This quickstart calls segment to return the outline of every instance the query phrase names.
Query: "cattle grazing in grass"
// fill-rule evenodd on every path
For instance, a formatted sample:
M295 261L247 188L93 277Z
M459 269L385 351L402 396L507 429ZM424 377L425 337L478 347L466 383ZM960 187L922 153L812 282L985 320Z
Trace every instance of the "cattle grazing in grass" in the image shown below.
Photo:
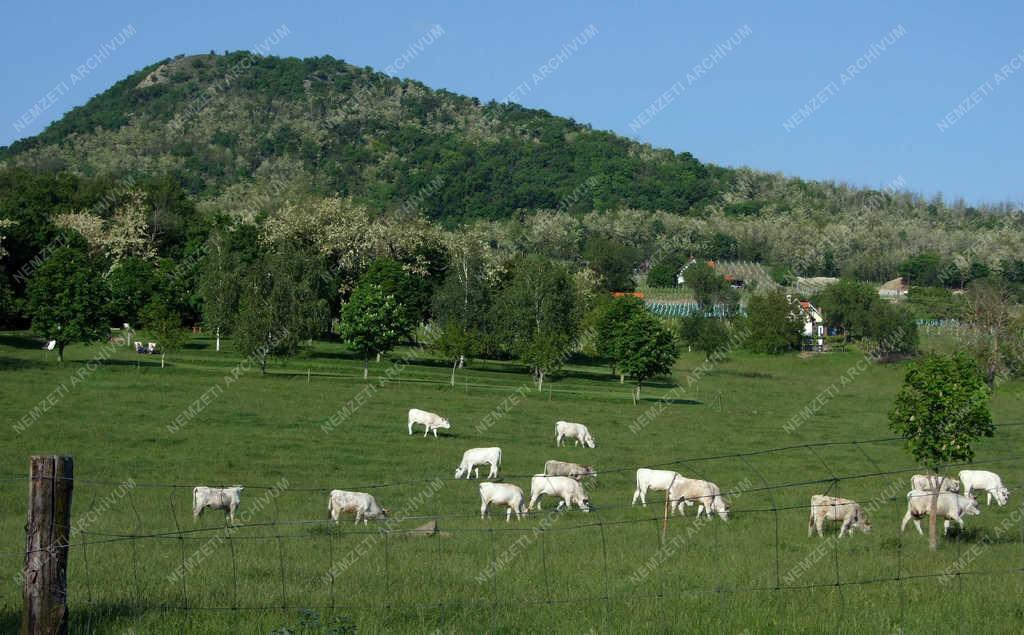
M957 493L960 491L960 483L955 479L949 476L931 475L914 475L911 479L912 489L927 491L933 491L938 488L941 491L945 491Z
M506 522L510 521L513 511L516 515L517 520L521 519L525 510L525 495L521 488L513 484L484 482L479 484L479 489L481 500L481 519L485 518L490 504L507 506Z
M999 506L1003 506L1007 504L1010 492L1003 484L999 475L993 472L981 470L962 470L958 475L963 484L964 494L969 495L974 491L986 491L986 505L990 505L993 497Z
M684 477L677 472L669 470L660 470L644 468L639 468L636 472L636 488L634 492L631 504L635 505L638 499L641 501L642 505L646 506L646 495L648 490L663 491L667 491L673 482L685 480Z
M727 501L722 497L720 489L715 483L703 480L683 478L682 480L676 479L669 491L669 497L671 501L671 508L684 517L684 505L697 504L697 515L699 519L702 513L709 518L712 512L716 514L724 521L728 521L730 514L730 507Z
M962 530L964 516L981 514L977 502L973 498L950 492L939 492L935 501L937 517L944 517L943 534L947 534L951 521L956 522ZM901 532L905 530L906 525L909 521L913 520L918 532L923 535L920 519L929 514L933 499L936 495L934 491L912 490L907 495L908 507L901 524Z
M810 513L808 525L808 537L812 536L816 528L819 537L823 536L823 527L826 521L841 522L839 534L840 538L847 534L852 534L853 530L858 529L865 533L871 532L871 525L862 507L854 501L848 499L823 495L812 495Z
M587 426L582 424L563 421L558 421L556 424L556 447L562 447L565 438L574 439L576 446L582 445L588 448L596 448L596 443Z
M581 480L586 477L596 477L597 474L593 466L555 460L549 460L545 462L544 473L550 476L567 476L577 480Z
M502 456L502 450L498 447L490 447L488 448L474 448L465 451L460 464L456 469L454 473L454 478L459 480L464 474L467 479L473 478L472 474L475 473L475 477L479 478L479 465L490 465L490 470L487 478L497 478L500 468Z
M432 431L436 439L438 429L450 429L450 422L445 418L433 413L413 408L408 411L408 429L409 435L413 435L413 428L414 424L424 426L424 438Z
M356 525L361 519L365 526L369 520L382 520L388 517L389 511L381 506L372 495L365 493L340 490L332 490L329 496L328 511L330 519L337 523L342 513L354 513Z
M556 509L570 509L574 505L585 512L590 512L590 504L588 495L580 482L567 476L548 476L543 474L533 475L531 482L531 497L528 509L532 511L535 507L541 509L540 500L545 495L550 495L561 499Z
M193 489L193 516L195 521L206 508L224 510L227 518L233 525L235 513L240 503L240 495L245 487L239 486L221 488L198 486Z

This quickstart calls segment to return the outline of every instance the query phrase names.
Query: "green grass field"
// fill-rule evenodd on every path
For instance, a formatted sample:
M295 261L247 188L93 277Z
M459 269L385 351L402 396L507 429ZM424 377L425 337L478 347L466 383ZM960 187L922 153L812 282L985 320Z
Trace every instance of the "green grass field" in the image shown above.
M267 375L239 367L236 381L225 380L243 359L230 350L215 354L210 340L198 338L160 370L159 361L122 348L102 365L87 364L103 347L71 346L63 367L23 333L0 333L1 417L3 432L0 457L0 632L12 632L19 617L28 455L67 452L75 457L74 523L68 582L73 633L267 633L286 626L301 632L302 608L313 608L325 622L369 633L590 632L908 633L945 632L1018 633L1024 631L1024 526L1021 522L1024 478L1024 384L1005 383L991 401L998 435L977 444L977 462L1000 473L1012 493L1008 507L985 507L933 554L915 530L898 533L913 463L887 428L886 414L903 375L901 365L858 366L857 352L771 358L739 352L687 384L702 357L685 353L671 380L647 386L641 406L632 405L629 390L598 366L570 365L538 394L518 365L486 361L459 372L454 390L447 385L450 368L415 349L399 349L372 366L369 387L362 382L360 364L339 345L320 342L286 364L272 364ZM529 490L529 479L550 457L593 464L601 474L588 485L595 512L550 514L554 501L530 518L506 526L501 509L482 522L476 482L451 480L464 449L492 445L503 447L502 477ZM726 522L673 517L661 543L661 503L630 508L635 466L681 461L672 470L718 482L732 503L734 518ZM840 480L830 490L868 505L874 532L839 541L806 537L808 497L829 490L832 477ZM385 538L375 525L325 524L328 489L369 490L398 517ZM239 526L226 533L219 511L191 520L192 485L245 484ZM410 406L443 413L454 425L438 439L407 435L405 418ZM598 441L597 449L554 448L555 420L587 422ZM448 535L418 538L402 532L431 519ZM210 403L181 418L176 432L167 428L203 394ZM829 396L802 421L798 416L823 392Z

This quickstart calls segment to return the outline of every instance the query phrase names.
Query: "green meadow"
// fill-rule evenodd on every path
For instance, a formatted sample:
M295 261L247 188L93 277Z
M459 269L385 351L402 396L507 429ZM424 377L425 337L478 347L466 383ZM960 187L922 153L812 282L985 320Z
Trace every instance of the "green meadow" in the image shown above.
M25 333L0 333L0 631L11 632L19 623L28 457L38 452L74 455L73 533L68 578L72 633L320 632L457 633L499 632L616 633L644 632L817 633L1024 632L1024 460L1024 383L1000 385L991 402L997 434L976 444L978 468L997 471L1011 491L1010 505L985 507L932 551L912 527L899 533L910 476L920 470L887 428L887 413L905 372L902 364L867 364L856 350L812 356L758 356L738 351L708 366L697 353L684 353L670 378L650 384L635 407L629 389L598 364L570 363L538 393L523 368L511 362L471 362L449 386L450 367L415 346L399 348L372 365L365 384L360 361L336 343L316 342L288 362L272 362L264 376L228 345L218 354L209 338L198 337L160 369L159 359L108 345L70 346L62 366ZM585 483L595 510L552 513L554 500L520 522L505 523L503 508L480 520L477 482L451 479L464 449L497 445L503 449L502 479L529 490L529 478L548 458L593 464L599 476ZM693 506L663 526L663 495L651 492L648 507L631 507L635 467L655 465L718 483L733 507L731 520L696 520ZM867 508L874 531L839 540L806 536L809 497L826 491L859 501ZM391 522L355 526L348 516L337 526L327 522L327 492L335 488L370 492L393 513ZM237 526L226 529L222 512L208 511L196 522L190 511L193 485L245 485ZM406 412L411 406L443 414L453 425L436 439L406 433ZM596 449L554 446L554 422L562 419L587 423L598 442ZM433 520L441 533L427 537L408 531ZM956 342L930 338L925 345L949 351Z

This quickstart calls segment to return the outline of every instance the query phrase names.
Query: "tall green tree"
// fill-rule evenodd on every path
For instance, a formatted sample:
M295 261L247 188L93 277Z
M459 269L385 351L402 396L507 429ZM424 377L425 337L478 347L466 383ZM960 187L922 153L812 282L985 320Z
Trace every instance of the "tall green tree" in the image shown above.
M392 295L401 305L403 315L402 320L406 330L403 335L408 336L423 322L428 319L431 309L431 285L425 277L407 272L398 261L387 259L379 259L371 263L370 267L360 278L360 283L378 285L384 293Z
M107 278L110 289L111 299L110 316L118 324L124 322L134 325L138 322L142 308L149 304L152 298L160 292L161 280L157 271L153 264L135 256L128 256L116 264L110 272Z
M747 308L747 326L749 330L748 346L752 351L760 353L777 354L792 350L798 350L801 344L803 327L799 304L780 290L760 295L755 295L750 298Z
M161 368L165 367L166 354L177 352L189 341L189 335L182 322L182 317L175 309L172 303L158 299L143 307L140 313L143 326L155 340L161 357Z
M492 337L490 315L493 298L487 281L483 259L478 252L461 253L452 259L447 275L433 298L433 314L440 333L434 344L452 365L450 384L454 387L456 370L465 360L483 355L487 350Z
M728 282L712 267L708 263L701 261L696 261L689 264L685 269L683 273L685 284L693 291L696 303L703 308L710 307L717 303L723 303L731 300L732 291Z
M724 349L729 343L729 330L727 322L723 319L708 316L696 313L685 317L681 320L679 330L681 340L687 344L690 348L705 353L705 360L710 360L711 356L717 351Z
M407 327L403 321L405 313L403 308L393 295L385 293L379 285L373 282L360 282L342 309L341 320L341 339L363 356L364 380L368 379L368 360L371 355L385 353L394 347Z
M619 366L623 372L634 380L635 386L633 393L634 405L639 402L642 384L652 377L669 374L679 354L678 347L674 334L655 317L647 312L633 315L625 325L620 336L621 340Z
M632 291L636 288L633 276L634 271L641 258L640 251L631 246L599 236L591 236L587 240L583 253L583 257L588 263L591 268L602 276L607 289L611 291Z
M512 277L499 294L493 310L493 323L498 326L500 337L508 352L517 357L529 367L539 390L542 390L545 377L561 367L578 335L580 317L576 307L576 291L571 277L563 266L538 256L526 256L514 264Z
M32 331L47 339L55 341L59 359L62 363L64 348L71 343L86 343L106 340L110 334L108 320L109 290L102 276L106 266L98 257L91 255L82 247L59 247L52 252L30 279L27 290L28 300L28 313L32 322Z
M326 331L329 317L328 302L321 274L323 266L322 260L294 243L286 242L269 247L264 256L243 268L236 313L230 325L241 352L257 360L262 374L266 369L267 356L283 357L294 355L302 342Z
M598 319L596 327L596 346L598 355L607 360L613 373L619 373L620 383L624 383L625 371L620 368L620 363L624 356L623 345L624 347L623 334L626 327L635 316L647 312L643 300L630 296L621 296L612 300Z
M952 356L932 355L923 360L910 364L906 372L903 384L889 413L890 429L905 439L906 448L916 461L936 474L943 463L969 461L974 457L973 443L980 438L993 436L995 431L989 408L990 393L974 361L961 352ZM931 502L930 525L930 546L934 550L937 546L935 505L938 491Z

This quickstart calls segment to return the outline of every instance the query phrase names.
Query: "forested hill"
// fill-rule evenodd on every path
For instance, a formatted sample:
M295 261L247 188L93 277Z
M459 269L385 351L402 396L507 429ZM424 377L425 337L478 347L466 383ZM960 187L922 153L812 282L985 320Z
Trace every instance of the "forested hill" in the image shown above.
M48 172L68 171L88 175L148 177L171 175L191 194L224 210L267 211L281 192L350 195L384 211L414 204L430 217L451 224L470 220L507 218L523 209L560 208L574 213L627 207L683 213L714 200L731 178L730 171L703 164L689 154L656 149L543 111L479 100L395 78L328 57L306 59L265 57L242 53L181 56L142 69L72 111L38 135L0 150L0 162Z

